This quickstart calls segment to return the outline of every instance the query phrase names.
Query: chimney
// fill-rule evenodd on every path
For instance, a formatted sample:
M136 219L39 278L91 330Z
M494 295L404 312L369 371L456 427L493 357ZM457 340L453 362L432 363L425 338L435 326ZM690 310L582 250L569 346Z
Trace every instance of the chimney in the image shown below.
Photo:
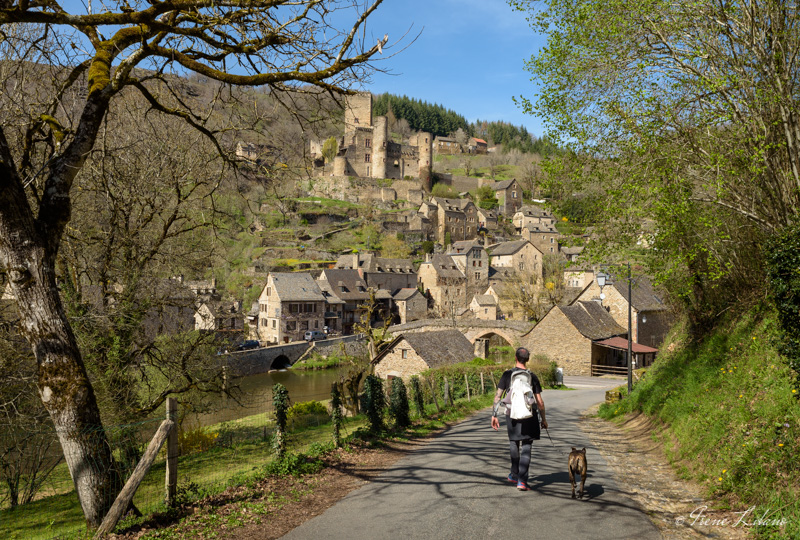
M358 270L359 268L359 253L357 252L353 254L352 268Z
M425 256L425 261L426 263L430 263L431 261L431 253L426 253Z

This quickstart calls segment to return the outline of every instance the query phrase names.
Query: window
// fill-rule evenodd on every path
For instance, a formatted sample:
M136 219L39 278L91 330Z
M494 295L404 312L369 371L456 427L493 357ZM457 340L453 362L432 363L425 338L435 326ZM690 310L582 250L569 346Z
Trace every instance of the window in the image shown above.
M289 331L295 331L297 327L297 322L295 321L287 321L286 324L286 330Z
M520 261L519 264L519 268L520 270L524 270L524 262Z
M266 292L267 296L271 296L271 287L267 287L267 291Z
M488 308L484 308L484 313L487 314L488 314Z
M371 161L371 154L367 154L369 153L365 154L365 162L368 163Z
M300 330L303 331L308 330L309 328L309 324L307 320L303 320L305 321L300 321Z
M365 138L365 147L367 148L371 148L371 139L367 138L366 140Z
M516 191L512 191L512 198L516 198Z
M481 275L480 272L475 272L474 275L475 279L480 279Z
M403 359L407 359L408 357L408 350L406 349L402 349L402 353L401 355Z
M289 305L290 310L289 308L290 313L299 313L300 311L300 305L294 303Z
M272 322L272 328L275 329L276 329L276 323L277 323L276 319L273 319Z
M552 242L553 244L554 240L551 236L550 241L551 244Z

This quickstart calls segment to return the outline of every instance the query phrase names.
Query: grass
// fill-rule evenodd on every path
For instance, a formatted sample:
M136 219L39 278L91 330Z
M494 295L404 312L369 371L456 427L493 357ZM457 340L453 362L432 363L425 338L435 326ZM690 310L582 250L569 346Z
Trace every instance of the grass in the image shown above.
M614 418L633 411L644 412L666 426L660 437L672 461L685 476L701 482L712 497L735 511L744 511L755 505L754 517L767 513L771 518L787 520L784 527L753 527L760 538L800 538L800 501L797 487L800 483L800 405L791 383L792 373L776 352L777 324L773 313L767 312L758 317L751 315L743 316L714 331L700 345L675 347L673 351L662 351L659 359L629 396L617 403L603 405L599 413L606 418ZM685 337L677 330L665 342L686 342Z
M217 444L208 450L180 457L178 466L179 476L179 498L184 501L204 498L221 492L230 486L250 482L270 468L273 458L270 433L273 423L264 413L206 427L206 432L219 434ZM74 492L70 492L43 498L15 511L0 510L0 538L15 540L46 540L57 536L65 538L86 538L83 515ZM439 404L443 411L438 412L434 404L427 404L424 417L419 419L399 437L424 437L491 404L494 393L490 391L482 395L473 395L471 400L457 399L452 407L444 407L440 396ZM146 515L167 510L163 503L165 466L162 449L162 458L156 462L142 483L134 499L136 506ZM290 432L289 447L292 452L315 452L330 445L333 436L330 422ZM364 417L346 418L344 437L361 431L367 423ZM55 471L55 475L68 474L62 463L63 470ZM267 437L260 436L266 427ZM210 523L218 517L209 516Z

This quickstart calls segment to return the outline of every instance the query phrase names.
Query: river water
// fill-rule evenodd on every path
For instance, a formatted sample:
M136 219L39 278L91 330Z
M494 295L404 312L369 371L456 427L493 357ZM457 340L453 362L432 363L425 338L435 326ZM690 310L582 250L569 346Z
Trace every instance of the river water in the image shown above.
M321 401L330 399L331 384L339 378L340 370L335 369L316 370L312 371L287 369L233 379L230 383L232 391L238 399L220 397L214 404L220 410L195 416L196 421L203 425L209 425L272 411L272 387L279 382L286 387L292 404L311 400Z

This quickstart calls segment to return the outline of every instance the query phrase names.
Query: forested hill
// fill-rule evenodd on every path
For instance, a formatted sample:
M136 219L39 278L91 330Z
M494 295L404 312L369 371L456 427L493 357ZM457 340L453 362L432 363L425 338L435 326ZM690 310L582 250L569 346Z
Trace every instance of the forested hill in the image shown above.
M460 129L462 137L476 137L486 140L491 146L502 145L504 150L516 149L522 152L546 155L554 152L555 148L546 138L538 138L522 126L517 126L501 121L480 121L469 123L464 116L439 104L432 104L413 98L385 93L373 97L373 114L377 116L389 116L391 126L396 121L405 120L411 130L428 132L436 136L458 136Z

